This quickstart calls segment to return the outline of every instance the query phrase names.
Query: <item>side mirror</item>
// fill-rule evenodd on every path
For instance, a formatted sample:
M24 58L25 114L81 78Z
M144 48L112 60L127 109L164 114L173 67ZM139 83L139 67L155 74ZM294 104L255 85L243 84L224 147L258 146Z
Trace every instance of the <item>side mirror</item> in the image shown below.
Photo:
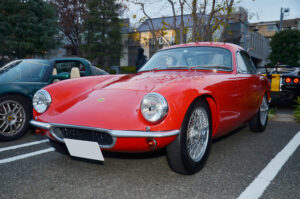
M51 83L55 81L53 80L63 80L70 79L70 73L66 72L61 72L63 73L60 73L56 75L52 75L49 81Z

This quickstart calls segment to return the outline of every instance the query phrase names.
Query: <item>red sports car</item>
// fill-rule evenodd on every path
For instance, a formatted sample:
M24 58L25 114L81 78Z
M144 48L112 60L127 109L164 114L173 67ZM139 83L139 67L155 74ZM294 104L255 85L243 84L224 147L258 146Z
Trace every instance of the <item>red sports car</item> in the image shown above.
M213 138L221 136L230 132L246 123L250 123L250 129L255 132L261 132L265 130L268 118L269 86L268 80L264 77L256 74L256 69L247 53L237 45L225 43L213 43L203 42L178 45L163 49L154 54L138 73L129 75L110 75L69 80L50 85L36 92L33 98L34 119L30 122L53 141L64 143L68 147L69 155L104 161L101 150L120 152L143 152L157 150L166 147L168 161L171 168L176 172L183 174L193 174L202 168L208 157Z

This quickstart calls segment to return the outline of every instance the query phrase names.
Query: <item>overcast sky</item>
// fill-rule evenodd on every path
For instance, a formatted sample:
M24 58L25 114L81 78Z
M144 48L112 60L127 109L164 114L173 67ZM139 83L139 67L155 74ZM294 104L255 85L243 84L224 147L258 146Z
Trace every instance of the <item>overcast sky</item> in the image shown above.
M237 5L243 7L248 10L249 14L249 22L271 21L280 19L280 8L282 7L286 8L290 8L290 13L283 18L287 19L296 18L300 18L300 0L243 0ZM170 8L166 3L165 0L148 0L145 7L147 12L152 17L171 16L172 12ZM129 9L125 15L125 17L129 17L133 26L138 21L131 18L134 14L137 15L137 20L144 16L143 15L138 5L129 5Z
M283 18L287 19L296 18L300 18L300 0L254 0L256 1L250 0L242 0L241 4L239 5L247 9L249 13L253 15L253 16L250 20L251 22L268 21L279 20L280 18L280 9L281 7L286 8L290 8L290 13L286 16Z

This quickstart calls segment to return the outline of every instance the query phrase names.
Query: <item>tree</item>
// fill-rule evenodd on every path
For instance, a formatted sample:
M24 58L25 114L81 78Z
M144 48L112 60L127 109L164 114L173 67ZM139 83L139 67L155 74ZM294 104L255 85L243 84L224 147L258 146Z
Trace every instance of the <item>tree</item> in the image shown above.
M82 38L84 30L83 27L83 18L87 11L86 8L86 0L50 0L51 4L55 6L56 8L57 17L59 18L59 28L60 30L64 35L69 44L71 51L73 55L80 55L80 47L82 43Z
M183 16L184 18L184 10L187 3L187 1L185 0L167 0L170 6L171 6L173 18L173 24L167 24L163 22L164 24L165 25L169 27L174 30L175 30L176 34L177 42L175 43L184 43L184 39L186 31L185 30L185 26ZM178 14L176 12L175 6L177 3L179 4L180 14L179 13L180 19L179 27L178 29L177 20L177 16Z
M222 29L221 36L217 39L220 41L225 41L225 34L227 30L229 19L233 11L234 0L211 0L213 1L205 0L192 0L190 5L191 9L191 15L193 19L192 37L192 41L213 41L213 34L218 30Z
M58 32L57 20L55 16L55 9L48 3L42 0L10 0L8 1L0 1L0 53L14 57L23 58L27 56L42 55L47 51L56 47L58 43L55 37Z
M152 17L145 11L146 7L146 0L131 0L130 2L141 6L141 9L144 15L144 23L147 23L153 39L154 39L157 46L159 36L160 37L164 37L164 33L165 29L170 29L175 30L176 34L176 43L183 43L187 40L185 39L188 28L185 23L184 17L188 17L188 22L192 21L192 25L191 32L192 37L190 41L196 42L197 41L213 41L213 35L217 30L221 30L220 37L216 40L221 41L226 41L226 33L230 17L233 12L234 0L167 0L163 2L168 3L172 11L173 23L166 23L163 16L161 23L161 29L157 29L157 27L154 27ZM169 43L166 38L163 39ZM185 14L187 12L190 14Z
M171 6L173 17L173 23L167 23L163 18L161 22L161 28L154 27L154 24L151 16L147 13L145 7L147 2L148 4L149 2L145 0L132 0L131 3L138 5L140 5L142 11L144 15L145 16L139 20L144 23L148 26L148 27L151 33L152 38L156 47L156 49L160 49L159 41L159 37L163 38L165 42L169 45L170 45L170 41L165 37L165 31L166 29L170 29L175 30L176 34L177 42L175 43L184 43L185 29L185 25L183 20L184 10L186 4L186 0L167 0L168 4ZM177 20L177 16L176 7L177 3L179 4L180 8L180 21L179 26L178 28ZM157 1L156 3L160 2L161 1ZM151 2L152 5L154 2Z
M289 65L299 65L300 56L300 31L298 30L284 30L277 33L273 36L271 41L270 44L272 52L270 53L269 58L271 61L272 66L278 62L283 63Z
M87 57L95 61L102 66L106 67L115 64L119 64L120 57L122 52L121 29L121 22L119 17L123 10L123 6L119 3L114 0L87 0L87 7L88 11L85 17L84 24L85 32L84 34L86 43L82 45L82 49Z

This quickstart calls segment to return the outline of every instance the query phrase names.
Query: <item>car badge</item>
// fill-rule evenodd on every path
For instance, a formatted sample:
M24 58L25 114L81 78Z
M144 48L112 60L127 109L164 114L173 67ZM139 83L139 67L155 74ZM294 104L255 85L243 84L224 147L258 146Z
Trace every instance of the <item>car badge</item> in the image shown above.
M104 98L100 98L96 101L98 102L99 102L99 103L104 101Z

